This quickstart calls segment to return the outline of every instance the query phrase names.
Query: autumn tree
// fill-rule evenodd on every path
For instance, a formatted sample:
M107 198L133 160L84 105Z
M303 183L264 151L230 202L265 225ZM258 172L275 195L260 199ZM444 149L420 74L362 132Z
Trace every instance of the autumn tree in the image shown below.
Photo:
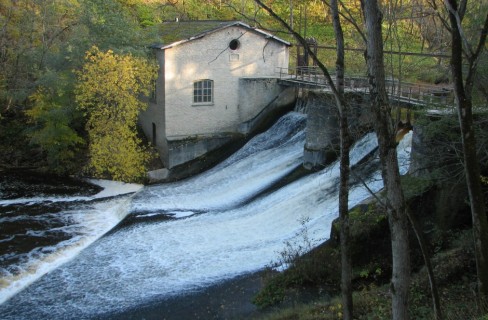
M141 180L145 173L145 166L150 158L149 150L142 145L142 140L138 137L136 128L138 113L145 108L146 104L139 98L143 95L149 95L150 86L156 75L155 67L143 59L128 55L119 55L110 50L102 53L96 46L87 52L82 70L78 72L78 83L76 87L76 100L80 109L85 113L87 120L86 129L89 135L89 170L96 176L100 177L109 176L116 180L129 181Z

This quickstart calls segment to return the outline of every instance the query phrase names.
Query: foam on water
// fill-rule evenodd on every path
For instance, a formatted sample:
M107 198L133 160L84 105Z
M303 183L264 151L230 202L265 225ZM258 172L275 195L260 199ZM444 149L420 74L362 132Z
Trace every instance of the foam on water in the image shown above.
M308 175L265 196L246 201L284 175L300 161L301 153L294 150L303 148L302 130L288 130L284 140L276 139L266 147L260 147L252 142L239 153L206 174L178 183L147 188L137 195L132 206L136 216L142 212L149 215L154 211L164 210L169 213L187 215L181 219L131 224L113 231L84 250L75 258L47 275L2 305L0 311L5 319L40 319L85 318L118 312L159 299L163 299L207 286L218 281L261 269L271 262L277 260L287 241L301 245L305 241L301 233L304 228L311 242L317 244L328 238L331 223L337 216L338 162L323 171ZM376 149L376 137L371 133L357 143L351 153L351 166ZM398 148L403 173L407 171L411 135L407 135ZM350 207L370 196L369 192L357 183L350 192ZM380 173L377 169L365 179L370 189L375 192L382 188ZM293 139L299 139L302 147L296 148ZM192 215L196 210L205 214ZM261 136L264 142L272 140Z
M71 202L83 202L92 201L95 199L101 199L120 195L133 193L141 189L143 185L127 183L98 179L89 179L88 181L103 188L100 192L92 196L75 196L71 197L61 196L52 196L46 197L42 196L25 198L5 199L0 199L0 206L21 205L33 205L41 203Z
M91 181L105 188L102 191L90 197L56 197L54 202L67 202L68 204L62 211L33 216L29 214L0 217L0 226L5 223L39 222L49 226L52 220L62 221L59 227L52 227L41 230L28 230L21 234L15 234L0 241L4 246L17 237L23 237L35 242L35 239L48 237L52 234L61 233L67 235L68 239L60 241L52 245L38 246L27 252L15 254L16 263L0 268L0 304L8 299L45 274L70 260L86 247L111 229L127 215L129 204L129 197L106 200L99 200L122 194L132 193L143 187L140 185L100 180ZM23 204L37 204L46 202L46 198L33 198L25 202L21 199L12 200L16 205ZM88 204L69 204L80 200L84 202L92 201ZM0 259L8 259L8 256L0 256ZM2 201L3 206L7 206L6 201Z
M291 113L281 118L270 130L255 137L243 148L214 168L196 177L180 182L145 188L134 200L131 212L164 211L168 210L186 212L185 217L190 213L229 209L236 206L262 191L283 177L302 164L303 147L305 139L304 127L306 120L304 115L297 113Z

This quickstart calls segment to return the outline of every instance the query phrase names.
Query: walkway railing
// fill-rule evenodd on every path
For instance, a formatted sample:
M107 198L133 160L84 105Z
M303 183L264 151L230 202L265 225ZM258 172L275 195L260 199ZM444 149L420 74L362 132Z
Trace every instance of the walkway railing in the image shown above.
M447 85L434 85L404 82L396 79L387 79L386 84L390 99L413 106L449 106L453 105L454 97L452 88ZM286 85L311 88L323 89L327 90L329 87L322 72L318 67L313 66L309 67L283 68L278 68L279 79ZM351 92L358 92L369 93L368 78L365 76L354 76L346 75L344 81L345 90ZM331 76L335 81L335 75Z

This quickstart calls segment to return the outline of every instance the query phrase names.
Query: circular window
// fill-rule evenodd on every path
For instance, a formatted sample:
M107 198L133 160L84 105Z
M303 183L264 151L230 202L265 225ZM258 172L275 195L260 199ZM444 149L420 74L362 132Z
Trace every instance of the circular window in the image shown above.
M231 40L229 44L229 48L232 50L236 50L240 47L240 43L239 40L235 39Z

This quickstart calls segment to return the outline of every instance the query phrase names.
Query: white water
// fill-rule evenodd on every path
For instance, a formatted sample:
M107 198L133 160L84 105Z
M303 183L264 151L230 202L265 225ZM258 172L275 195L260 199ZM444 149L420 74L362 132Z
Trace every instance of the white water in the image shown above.
M87 202L99 199L108 198L121 195L133 193L141 189L142 185L137 184L125 183L114 181L95 179L90 179L88 181L103 188L103 190L92 196L55 197L43 196L25 198L5 199L0 199L0 206L17 205L32 205L42 203L71 202L79 202L83 201Z
M129 197L120 198L94 202L85 205L75 204L68 205L66 210L35 216L17 214L13 217L0 217L0 224L9 222L22 223L26 221L38 220L39 222L49 224L49 220L62 220L64 225L44 230L28 230L25 235L33 242L37 238L48 237L50 233L60 232L71 235L72 237L49 246L38 246L29 252L17 254L18 262L8 268L0 268L0 304L4 302L39 278L75 257L85 248L110 230L128 214ZM94 196L78 197L44 197L20 198L9 200L0 200L0 206L9 206L20 205L29 206L37 204L58 202L73 203L81 201L85 202L133 193L141 189L142 185L132 184L103 180L91 180L91 182L105 188ZM19 234L0 241L1 245L7 244L17 236L24 236Z
M302 164L302 158L305 135L304 129L305 123L305 117L297 113L291 113L281 119L270 129L266 133L259 135L253 139L242 149L216 167L196 177L177 183L145 188L137 198L133 201L132 212L141 211L140 216L145 212L164 212L171 214L188 216L193 213L199 213L211 210L224 210L237 206L260 192Z
M158 299L165 298L200 288L222 280L261 269L272 261L277 261L286 241L298 244L305 240L299 234L304 227L311 241L316 244L328 238L332 220L337 217L337 205L338 163L322 171L302 178L262 197L254 197L300 164L304 140L302 129L296 131L297 123L303 122L302 115L290 114L269 131L255 139L238 153L216 168L200 176L178 183L146 188L135 197L131 205L132 216L179 215L185 218L162 221L144 221L123 227L103 237L84 250L74 259L47 275L2 305L0 311L6 319L73 318L85 318L122 311ZM355 164L376 147L376 138L372 133L356 144L351 154L351 165ZM364 187L356 186L350 192L350 207L370 196ZM376 191L382 188L379 170L366 178L370 190ZM399 147L399 159L408 159L411 135L407 135ZM407 160L401 168L404 173L408 168Z

